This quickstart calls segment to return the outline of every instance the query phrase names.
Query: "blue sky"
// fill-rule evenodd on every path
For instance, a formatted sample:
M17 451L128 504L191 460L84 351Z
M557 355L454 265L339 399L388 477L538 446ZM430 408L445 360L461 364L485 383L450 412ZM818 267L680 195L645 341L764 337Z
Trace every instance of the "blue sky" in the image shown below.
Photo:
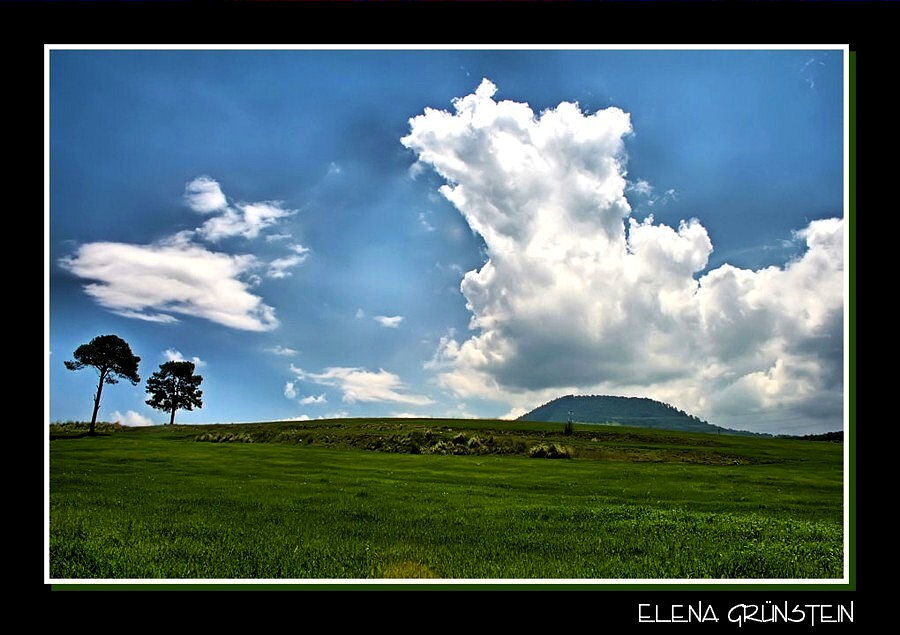
M89 418L96 376L63 368L75 348L98 334L117 333L140 357L143 380L169 358L200 359L205 407L176 415L179 422L247 421L338 416L513 416L566 393L642 395L662 399L718 424L770 432L839 430L842 418L843 60L841 51L362 51L52 51L50 62L50 416L52 421ZM144 386L125 383L105 389L99 418L141 424L169 420L146 405Z

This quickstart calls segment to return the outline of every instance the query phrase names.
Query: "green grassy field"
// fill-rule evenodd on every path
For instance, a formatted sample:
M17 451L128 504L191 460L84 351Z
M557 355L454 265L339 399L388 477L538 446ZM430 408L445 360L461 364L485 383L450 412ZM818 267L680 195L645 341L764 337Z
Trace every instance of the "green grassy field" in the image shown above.
M79 427L50 426L50 572L52 578L646 578L838 578L842 576L842 446L835 443L710 435L576 424L573 436L562 436L560 424L443 420L337 420L333 421L101 430L103 436L79 436ZM574 459L530 458L533 447L556 444Z

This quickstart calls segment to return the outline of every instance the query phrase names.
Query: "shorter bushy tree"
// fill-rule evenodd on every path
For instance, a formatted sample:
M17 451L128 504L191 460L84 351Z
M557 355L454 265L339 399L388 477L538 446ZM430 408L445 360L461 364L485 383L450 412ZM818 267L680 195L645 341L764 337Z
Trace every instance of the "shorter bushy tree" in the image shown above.
M202 408L202 391L198 388L203 379L201 375L194 375L194 363L187 361L170 361L160 365L160 370L156 372L148 379L146 391L152 396L145 403L156 409L171 413L170 424L174 424L175 414L178 409L193 410L194 407Z

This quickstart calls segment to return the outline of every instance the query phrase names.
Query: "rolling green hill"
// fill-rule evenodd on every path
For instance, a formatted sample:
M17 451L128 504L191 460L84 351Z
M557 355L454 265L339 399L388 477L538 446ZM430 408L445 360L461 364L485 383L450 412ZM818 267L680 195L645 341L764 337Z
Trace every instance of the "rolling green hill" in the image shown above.
M568 421L571 413L571 420L580 423L614 424L661 429L724 434L758 436L770 436L761 434L729 429L711 424L664 403L647 398L612 396L583 396L567 395L551 401L519 417L518 421L533 421L564 422Z
M843 574L842 453L841 444L613 426L577 425L569 436L558 423L440 419L341 419L333 420L130 428L106 424L90 437L87 424L50 425L50 574L57 579L278 579L361 578L772 579L835 579ZM569 460L554 460L531 449L551 444L565 446Z

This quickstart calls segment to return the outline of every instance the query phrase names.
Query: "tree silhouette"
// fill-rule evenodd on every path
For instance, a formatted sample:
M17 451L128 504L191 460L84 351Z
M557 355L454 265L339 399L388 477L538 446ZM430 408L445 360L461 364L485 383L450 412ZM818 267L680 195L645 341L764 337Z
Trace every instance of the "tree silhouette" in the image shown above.
M128 344L120 338L114 335L102 335L94 338L87 344L80 345L74 352L74 360L64 362L67 369L75 371L88 366L95 368L99 374L99 380L97 389L94 399L94 404L89 433L93 435L95 431L95 424L100 403L103 384L118 384L118 378L126 379L135 385L139 383L138 367L141 357L134 356Z
M174 424L175 412L179 409L193 410L193 406L202 407L202 391L197 388L203 380L202 376L193 374L195 367L193 363L188 361L170 361L160 365L160 370L156 372L148 379L146 391L152 396L145 403L156 409L171 413L170 424Z

